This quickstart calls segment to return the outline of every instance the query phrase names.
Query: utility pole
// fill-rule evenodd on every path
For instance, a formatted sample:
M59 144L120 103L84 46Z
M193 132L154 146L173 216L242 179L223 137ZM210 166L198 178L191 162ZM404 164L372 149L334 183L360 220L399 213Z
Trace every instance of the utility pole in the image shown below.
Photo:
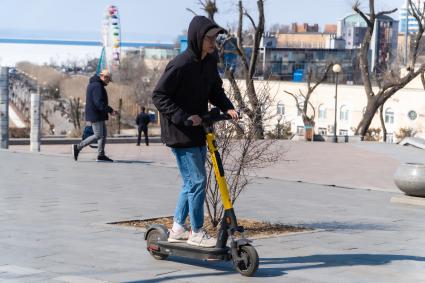
M119 98L119 102L118 113L117 117L118 119L118 135L121 134L121 120L122 106L122 102L123 104L122 98Z
M9 113L8 109L9 105L8 101L9 91L9 71L8 67L1 67L0 72L0 148L4 149L8 149L9 143Z
M406 0L405 2L406 8L405 25L405 41L404 58L404 63L407 67L408 61L408 44L409 26L409 0Z

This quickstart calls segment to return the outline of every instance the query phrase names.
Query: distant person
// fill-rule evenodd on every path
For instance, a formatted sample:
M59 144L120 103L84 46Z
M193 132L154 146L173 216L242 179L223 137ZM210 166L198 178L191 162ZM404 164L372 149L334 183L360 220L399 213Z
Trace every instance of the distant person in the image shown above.
M138 131L137 146L140 146L141 138L141 133L143 130L145 141L146 146L149 146L148 129L148 125L150 122L150 116L144 111L146 111L145 107L141 107L141 111L139 115L138 115L136 119L136 123L138 127Z
M78 144L74 144L72 147L73 156L75 161L77 161L79 153L86 146L97 140L98 146L98 152L97 161L113 162L113 160L106 156L104 151L107 134L107 129L105 121L108 120L109 113L115 117L116 113L108 104L108 96L105 88L112 79L110 72L105 69L100 72L99 76L95 75L91 77L88 85L86 94L85 117L86 121L91 123L94 134L88 137Z

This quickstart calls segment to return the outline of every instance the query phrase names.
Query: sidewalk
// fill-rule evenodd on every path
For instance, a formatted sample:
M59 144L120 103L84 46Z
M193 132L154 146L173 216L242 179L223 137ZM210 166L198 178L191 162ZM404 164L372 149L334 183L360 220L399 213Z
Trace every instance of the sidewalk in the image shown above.
M254 175L261 177L343 187L379 190L393 192L399 192L393 181L393 176L398 165L403 162L420 162L425 163L425 155L423 150L412 147L404 147L393 144L371 143L347 143L337 144L322 142L309 143L304 142L279 141L276 146L282 153L282 160L274 166L256 171ZM160 143L156 142L147 147L143 143L139 148L134 144L107 144L106 148L107 154L117 161L126 162L147 162L164 166L176 167L175 159L170 150ZM47 145L41 147L41 154L52 154L70 157L71 145ZM85 148L80 155L80 160L94 160L96 156L96 149ZM14 145L9 147L11 151L27 152L30 146L24 145Z
M372 144L286 143L288 162L283 162L271 169L262 170L256 173L267 178L256 178L234 207L238 216L314 228L315 232L258 240L254 242L260 256L260 268L255 278L245 278L234 272L229 263L209 263L175 258L167 261L155 261L146 251L142 231L129 228L123 228L105 224L114 221L147 218L172 214L181 182L170 151L157 143L148 147L131 145L107 145L107 154L120 162L109 164L94 162L95 150L88 149L82 152L79 162L74 162L70 156L70 146L42 146L42 155L11 151L26 151L28 147L14 146L8 151L0 151L0 281L11 282L417 282L425 282L425 241L424 208L390 203L390 198L400 193L391 186L393 170L399 162L422 158L415 149ZM342 184L346 187L372 188L372 190L350 189L314 184Z

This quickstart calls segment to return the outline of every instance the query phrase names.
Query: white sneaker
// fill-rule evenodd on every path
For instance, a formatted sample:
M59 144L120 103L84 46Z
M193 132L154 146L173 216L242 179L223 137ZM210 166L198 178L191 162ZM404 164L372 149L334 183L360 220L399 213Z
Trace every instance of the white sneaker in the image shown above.
M200 230L198 233L195 233L191 232L187 241L187 244L203 247L215 247L216 245L217 240L209 235L205 230L201 229Z
M170 229L169 232L168 242L184 242L188 240L189 236L189 231L185 230L184 230L180 232L174 232L174 230Z

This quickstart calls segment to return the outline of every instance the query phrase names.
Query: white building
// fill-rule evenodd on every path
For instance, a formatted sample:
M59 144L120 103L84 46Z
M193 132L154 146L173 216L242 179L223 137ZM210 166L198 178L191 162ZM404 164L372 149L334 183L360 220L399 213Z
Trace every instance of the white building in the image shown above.
M386 103L384 107L384 116L387 132L387 142L398 142L396 137L400 132L400 130L409 128L419 133L425 134L425 93L419 78L399 91L390 99ZM270 108L270 113L274 118L269 125L267 125L268 130L272 130L276 125L281 114L282 121L289 122L291 126L291 132L295 134L303 135L304 131L304 125L300 114L297 109L294 98L284 92L285 90L294 93L305 90L305 83L300 83L281 81L255 81L259 90L265 87L260 85L268 82L271 95L276 96L274 106ZM337 135L343 135L353 136L356 129L363 115L367 101L364 86L338 85L338 92L337 117ZM324 135L333 135L334 120L335 114L335 84L321 84L312 95L310 100L316 111L314 133ZM371 124L370 128L381 128L378 112Z

